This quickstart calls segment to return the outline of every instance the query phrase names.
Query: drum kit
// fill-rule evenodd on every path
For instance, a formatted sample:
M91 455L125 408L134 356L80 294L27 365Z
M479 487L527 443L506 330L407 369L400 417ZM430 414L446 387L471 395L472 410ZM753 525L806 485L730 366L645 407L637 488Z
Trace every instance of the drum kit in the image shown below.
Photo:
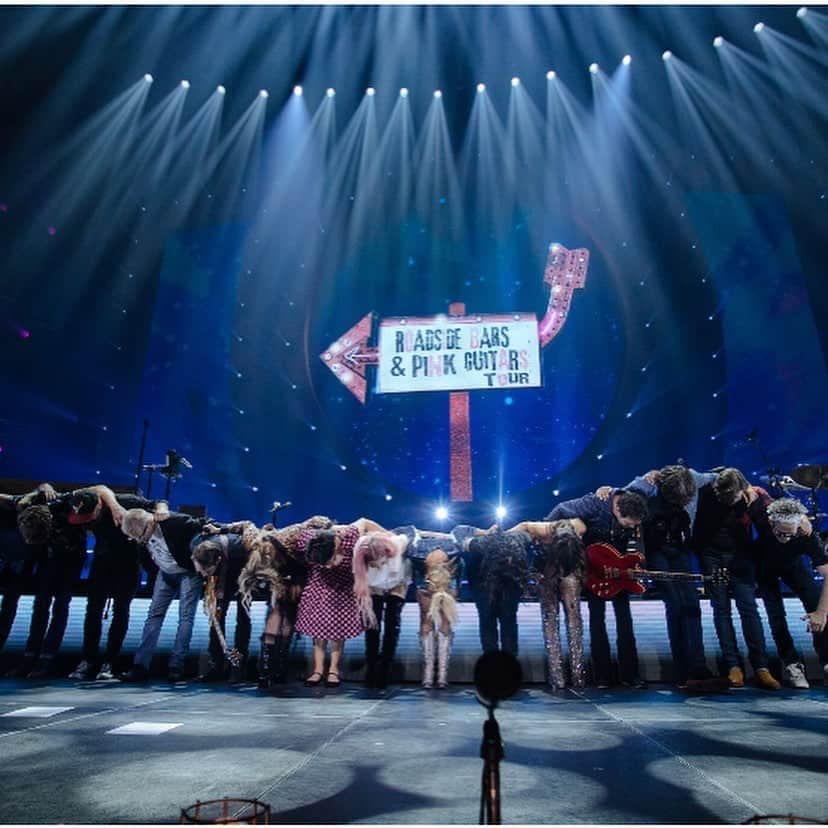
M797 493L808 492L808 503L811 518L814 522L815 528L819 529L822 520L828 517L828 513L819 512L818 491L828 490L828 464L802 464L793 468L787 476L771 472L759 477L762 482L786 495L798 497Z

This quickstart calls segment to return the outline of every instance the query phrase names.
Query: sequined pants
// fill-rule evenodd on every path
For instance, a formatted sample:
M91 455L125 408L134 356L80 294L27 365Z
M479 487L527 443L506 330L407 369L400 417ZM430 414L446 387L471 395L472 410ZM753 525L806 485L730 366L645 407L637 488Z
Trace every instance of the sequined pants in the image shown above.
M572 574L565 577L546 577L539 583L539 592L544 638L548 660L548 683L555 689L566 687L559 627L560 604L563 604L570 656L571 683L573 687L582 688L585 682L584 673L583 627L580 609L580 599L581 581L576 575Z

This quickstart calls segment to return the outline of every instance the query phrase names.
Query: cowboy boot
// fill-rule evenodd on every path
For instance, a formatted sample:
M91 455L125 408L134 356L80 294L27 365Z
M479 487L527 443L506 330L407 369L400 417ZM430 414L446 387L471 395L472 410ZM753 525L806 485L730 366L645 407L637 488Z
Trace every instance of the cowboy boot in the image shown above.
M434 645L434 634L430 632L421 636L421 640L423 656L423 671L422 686L430 690L434 684L434 658L435 654Z
M437 637L438 641L437 648L438 671L437 678L437 687L443 689L448 686L448 672L451 648L451 635L438 632Z

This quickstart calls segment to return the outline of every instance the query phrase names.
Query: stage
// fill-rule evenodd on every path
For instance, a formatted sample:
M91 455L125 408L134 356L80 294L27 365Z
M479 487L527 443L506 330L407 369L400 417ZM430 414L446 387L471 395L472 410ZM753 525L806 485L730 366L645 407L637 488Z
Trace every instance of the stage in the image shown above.
M276 697L263 696L251 685L217 689L197 684L126 686L116 683L25 683L7 680L0 683L0 738L4 759L4 794L0 807L0 823L177 822L182 806L222 797L258 798L271 804L274 823L476 823L482 763L479 754L484 714L469 685L454 685L447 691L425 691L412 684L374 693L353 682L337 690L309 690L292 683ZM828 820L826 736L828 732L828 700L824 688L770 694L747 688L721 696L693 697L662 684L643 691L550 692L534 686L505 703L498 713L506 754L501 769L504 823L739 823L758 814L795 814ZM116 732L120 729L160 731L157 735Z

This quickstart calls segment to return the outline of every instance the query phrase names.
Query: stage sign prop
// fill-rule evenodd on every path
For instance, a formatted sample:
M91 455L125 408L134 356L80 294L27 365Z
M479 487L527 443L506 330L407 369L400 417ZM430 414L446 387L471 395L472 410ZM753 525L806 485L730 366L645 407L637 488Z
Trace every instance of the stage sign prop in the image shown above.
M454 317L441 316L429 318L387 318L382 320L379 327L377 380L375 389L377 393L403 393L423 391L450 391L504 389L527 387L540 387L541 383L538 326L535 314L515 314Z
M457 303L450 305L449 315L423 318L389 317L380 321L377 345L371 347L373 313L369 313L320 355L321 359L362 404L366 402L368 366L376 366L375 393L409 393L425 391L449 391L451 500L471 502L472 492L468 390L511 390L541 386L540 349L550 343L563 327L568 314L575 289L584 288L590 252L583 248L569 250L559 244L551 244L544 273L544 281L551 290L545 316L538 322L534 313L465 315L465 305Z

